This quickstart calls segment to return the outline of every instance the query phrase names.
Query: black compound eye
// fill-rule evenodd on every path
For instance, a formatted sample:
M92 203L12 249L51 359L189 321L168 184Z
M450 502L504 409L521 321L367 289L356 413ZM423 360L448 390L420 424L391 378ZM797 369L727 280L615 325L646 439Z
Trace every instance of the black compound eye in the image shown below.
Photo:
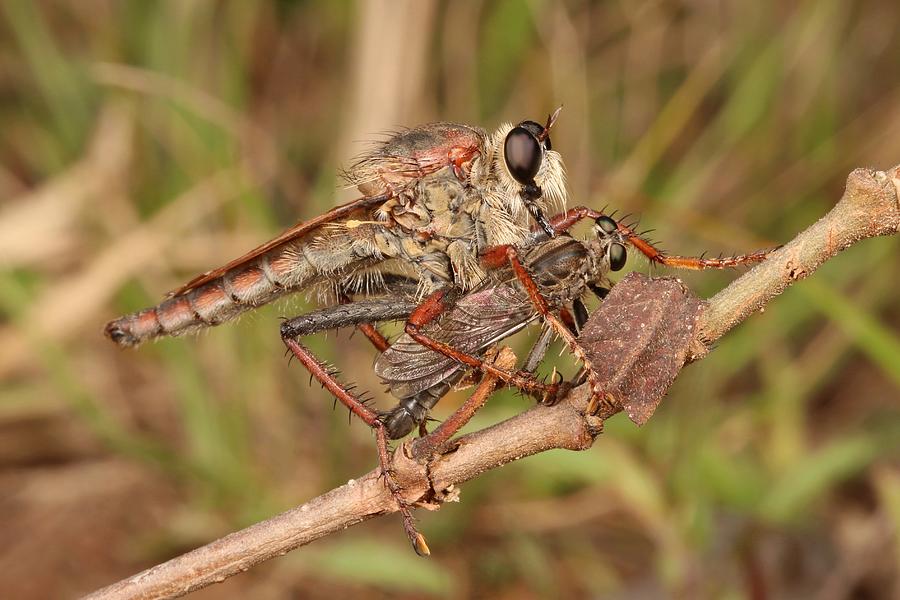
M505 141L504 154L505 161L510 173L516 181L523 185L532 184L536 175L540 169L543 158L543 151L536 135L522 124L512 129L508 134Z
M596 221L596 223L605 233L610 234L614 232L618 229L618 225L612 218L605 216L600 216Z
M627 254L625 246L619 243L614 243L609 246L608 252L610 267L611 271L619 271L624 267L627 259Z

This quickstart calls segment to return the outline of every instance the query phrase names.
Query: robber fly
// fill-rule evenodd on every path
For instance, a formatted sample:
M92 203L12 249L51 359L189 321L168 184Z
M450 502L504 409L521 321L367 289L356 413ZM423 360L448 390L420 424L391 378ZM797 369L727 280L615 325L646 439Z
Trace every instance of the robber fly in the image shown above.
M399 133L356 161L343 175L363 196L308 221L302 222L243 256L191 280L158 305L111 321L106 327L106 335L120 346L135 346L148 339L184 333L219 324L284 295L320 286L336 291L339 300L358 297L381 297L383 311L355 321L379 350L387 350L388 343L370 323L398 309L397 296L412 299L402 307L408 317L405 333L419 345L536 395L552 398L557 388L536 380L529 372L505 373L447 342L429 337L429 327L462 296L487 282L508 277L508 265L540 317L566 341L576 357L587 363L572 333L553 310L576 298L580 283L570 292L548 290L549 303L517 255L517 246L537 235L552 239L587 217L600 225L603 214L581 206L547 219L546 210L564 207L566 198L564 169L560 155L552 149L549 134L559 114L558 108L543 125L532 121L503 125L493 134L465 125L438 122ZM282 338L289 350L337 399L375 430L381 468L388 473L388 436L398 437L421 420L440 395L425 400L417 390L394 414L380 415L335 378L332 371L283 329ZM667 256L629 228L606 217L621 237L655 263L682 268L724 268L762 259L764 254L718 259ZM576 242L562 241L541 251L525 243L526 259L554 261L571 252L570 267L577 262L598 276L611 268L589 264L601 258ZM428 551L391 476L384 479L399 505L407 533L419 554ZM458 375L454 372L433 384L440 387ZM509 310L510 298L495 302L503 310ZM609 248L619 248L624 261L624 244L611 241ZM499 327L495 339L511 334ZM599 392L601 383L591 380L592 388ZM465 348L478 355L482 348ZM356 310L338 305L336 311Z
M492 274L483 284L466 293L455 290L437 290L420 304L412 296L364 300L308 313L282 324L282 339L292 353L330 393L376 430L383 469L387 464L386 438L402 438L427 419L429 410L471 369L494 375L503 382L546 400L555 400L562 387L555 381L547 384L532 375L552 334L563 338L575 358L582 363L582 372L592 387L592 408L615 409L575 337L588 316L581 299L589 290L602 299L609 288L608 273L624 268L629 245L657 264L689 269L727 268L761 261L769 254L765 251L733 257L711 259L665 255L637 234L632 228L589 208L577 207L550 219L553 236L537 230L519 246L503 245L487 249L480 257L483 268ZM378 413L351 387L339 382L335 373L298 341L299 337L326 329L406 319L405 333L392 344L382 340L375 370L399 401L394 409ZM498 370L482 359L486 350L540 318L547 327L522 369L513 373ZM391 489L400 504L406 530L417 552L428 554L423 538L415 529L407 507L400 500L399 490ZM565 234L571 226L585 218L595 219L594 237L580 242ZM385 478L389 487L393 484L390 477Z
M357 187L363 196L315 218L300 223L243 256L191 280L158 305L109 322L105 334L120 346L135 346L150 338L181 334L228 321L239 314L291 293L319 286L377 295L386 291L385 276L398 275L418 281L420 296L448 286L468 291L485 277L477 255L488 246L519 243L528 233L531 220L552 235L545 211L566 205L565 173L560 155L552 150L549 133L559 114L559 108L541 125L533 121L502 125L493 135L479 128L455 123L434 123L400 132L355 161L343 175L349 184Z

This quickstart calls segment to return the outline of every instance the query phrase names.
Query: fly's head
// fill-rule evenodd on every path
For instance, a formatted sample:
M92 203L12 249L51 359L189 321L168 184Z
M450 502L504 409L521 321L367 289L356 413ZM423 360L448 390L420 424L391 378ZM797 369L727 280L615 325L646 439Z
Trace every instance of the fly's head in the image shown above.
M590 263L587 274L588 286L596 293L602 296L596 288L608 291L609 283L607 277L608 273L619 271L624 267L627 261L627 253L628 237L619 229L618 222L607 216L601 216L596 221L593 229L596 237L586 242Z
M491 194L495 205L503 206L516 220L528 213L552 238L554 234L546 217L548 211L557 212L566 206L565 172L561 155L552 149L550 133L562 107L549 116L544 125L528 120L514 126L508 123L501 126L489 139L485 164L488 171L485 175L491 182Z

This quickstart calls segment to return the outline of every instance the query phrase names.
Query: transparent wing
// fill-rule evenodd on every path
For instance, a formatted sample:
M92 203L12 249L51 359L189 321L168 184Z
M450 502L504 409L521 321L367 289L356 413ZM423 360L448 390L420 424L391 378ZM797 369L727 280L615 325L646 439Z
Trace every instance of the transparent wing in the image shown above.
M468 294L459 299L449 311L423 329L424 333L457 349L468 354L479 356L493 344L519 331L538 316L526 293L514 285L508 283L482 289ZM375 371L389 386L391 393L398 398L410 397L451 377L466 368L447 356L425 348L404 333L375 362Z

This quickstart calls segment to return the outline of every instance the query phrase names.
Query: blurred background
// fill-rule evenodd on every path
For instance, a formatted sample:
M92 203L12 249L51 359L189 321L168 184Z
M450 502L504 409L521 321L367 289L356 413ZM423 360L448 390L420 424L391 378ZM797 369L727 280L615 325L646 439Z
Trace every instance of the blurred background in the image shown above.
M552 140L567 162L571 202L632 212L673 253L740 252L785 242L834 206L853 167L888 168L900 162L900 6L892 1L547 1L447 2L7 1L0 4L0 586L4 597L59 597L89 591L293 506L374 467L373 436L314 385L299 364L288 365L278 334L279 318L310 307L301 296L200 335L121 351L101 335L106 320L153 303L187 279L243 253L293 223L349 198L335 174L382 132L433 120L460 121L492 129L504 121L541 120L560 103L565 106ZM867 240L842 254L723 339L708 359L685 370L652 420L640 430L619 414L588 453L551 452L504 467L464 486L461 503L418 515L434 556L425 561L412 554L396 516L377 519L260 566L197 597L548 597L883 598L900 596L900 321L898 244L898 238ZM390 406L369 368L374 354L363 338L344 332L310 340L313 349ZM524 410L530 402L506 391L495 396L472 425L479 428ZM709 297L735 276L734 272L681 275L698 294ZM462 391L440 404L435 416L444 416L466 396Z

